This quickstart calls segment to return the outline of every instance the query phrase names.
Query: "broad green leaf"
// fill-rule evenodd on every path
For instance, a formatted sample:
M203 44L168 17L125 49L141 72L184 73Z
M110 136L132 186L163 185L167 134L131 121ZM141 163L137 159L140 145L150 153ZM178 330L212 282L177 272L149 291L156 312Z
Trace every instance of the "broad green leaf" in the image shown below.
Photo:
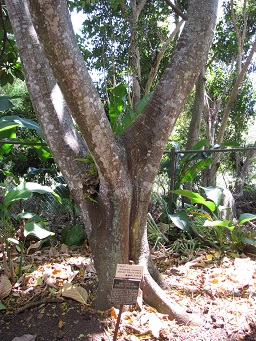
M0 96L0 112L3 111L8 110L14 107L14 106L10 100L12 98L9 96Z
M9 126L8 125L13 127L17 126L24 127L28 129L32 129L36 131L39 136L44 140L44 137L42 131L40 127L35 121L28 119L22 118L18 116L14 115L10 116L6 116L1 118L0 121L0 130L5 124L5 126Z
M16 129L17 128L8 126L6 127L0 128L0 138L1 140L8 139L16 138ZM9 153L13 147L13 144L3 143L1 143L0 146L0 158L3 158L3 156L9 154Z
M136 106L135 110L137 114L137 115L141 114L141 113L150 99L152 95L152 93L149 94L145 96L140 100Z
M216 207L218 207L220 206L223 194L223 192L221 188L217 187L201 187L204 191L206 195L207 198L211 200L215 203Z
M25 224L24 229L24 236L27 237L28 235L32 235L36 236L39 239L43 239L54 235L54 233L47 230L43 228L39 225L34 222L29 222Z
M168 215L169 217L175 225L176 226L184 231L188 232L188 233L192 234L192 231L190 227L190 221L185 211L179 211L174 214L173 214Z
M136 118L137 116L135 112L131 109L126 113L124 114L121 120L122 126L122 132L124 132L132 123Z
M185 175L182 177L181 182L182 183L188 182L194 180L197 175L198 175L200 171L206 168L212 163L213 159L214 158L206 158L208 159L203 159L196 163L191 167L186 169L185 171Z
M204 226L212 227L216 227L220 226L227 227L230 225L230 221L228 220L220 221L222 220L209 221L211 220L207 220L204 222Z
M9 205L14 201L28 198L33 193L37 193L42 194L51 193L56 196L59 201L61 201L59 197L50 187L41 185L37 183L29 182L25 183L23 183L11 190L5 195L4 201L4 205L8 206Z
M16 216L19 219L31 219L29 220L33 219L33 221L37 222L41 222L45 220L40 216L36 214L28 212L24 212L26 213L21 213Z
M52 155L48 147L43 145L42 146L36 145L37 146L33 146L33 147L36 151L39 158L44 161L50 159L48 158L52 158Z
M256 215L248 213L244 213L240 215L238 220L238 224L241 225L248 221L256 219Z
M209 141L206 139L204 139L199 141L190 149L193 150L199 150L203 148L206 144L208 144ZM180 163L180 167L184 166L182 165L188 162L188 160L196 156L195 155L194 153L189 153L185 155L182 159Z
M5 305L0 301L0 310L6 310L7 309Z
M244 243L255 246L256 248L256 242L250 239L245 237L241 237L241 241Z
M114 95L120 98L124 98L122 97L126 96L127 92L127 85L120 83L122 84L117 85L116 87L111 89L110 92Z
M192 203L197 204L201 204L205 206L213 212L215 211L216 207L214 202L205 200L200 194L187 190L172 190L171 192L175 194L180 195L187 197L191 200Z

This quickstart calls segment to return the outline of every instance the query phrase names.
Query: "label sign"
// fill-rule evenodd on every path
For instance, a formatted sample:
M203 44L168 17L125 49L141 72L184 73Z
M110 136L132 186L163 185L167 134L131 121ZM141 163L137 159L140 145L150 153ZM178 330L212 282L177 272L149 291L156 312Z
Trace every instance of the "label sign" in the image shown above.
M122 264L117 264L116 274L115 277L121 278L125 278L136 279L141 280L143 275L143 266L136 265Z
M111 303L121 305L132 305L137 303L138 289L139 291L140 280L132 280L126 279L114 278L114 279L111 296Z

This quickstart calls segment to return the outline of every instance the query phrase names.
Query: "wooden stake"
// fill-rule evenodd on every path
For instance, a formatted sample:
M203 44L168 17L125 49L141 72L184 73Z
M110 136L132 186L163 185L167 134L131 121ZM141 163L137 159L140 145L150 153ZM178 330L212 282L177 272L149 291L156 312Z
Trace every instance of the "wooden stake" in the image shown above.
M115 328L114 336L113 337L113 341L116 341L117 340L117 336L120 322L121 318L122 311L123 307L123 303L122 305L121 303L118 316Z

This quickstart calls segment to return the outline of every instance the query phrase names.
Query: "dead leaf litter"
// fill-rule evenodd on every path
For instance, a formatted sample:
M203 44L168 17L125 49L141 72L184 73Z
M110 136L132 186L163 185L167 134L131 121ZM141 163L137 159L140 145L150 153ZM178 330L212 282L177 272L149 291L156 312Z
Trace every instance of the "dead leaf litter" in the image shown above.
M188 326L180 326L174 321L170 321L167 315L161 314L143 303L128 307L122 314L118 334L118 340L181 340L256 340L255 332L256 328L256 260L245 255L228 254L224 255L215 250L195 253L187 259L179 257L164 249L151 254L161 272L168 287L167 292L169 296L186 309L188 313L198 314L202 319L204 327ZM2 274L0 278L0 300L8 308L1 311L1 330L9 330L8 318L20 312L42 306L46 310L49 305L60 304L65 316L66 299L73 299L79 307L77 319L83 310L89 309L95 295L97 284L97 277L89 249L85 244L81 247L68 247L64 244L57 247L43 248L34 252L35 249L31 248L25 259L22 276L13 287L8 278ZM96 334L90 340L112 340L118 313L117 309L112 308L109 312L102 313L101 323L104 330L97 339ZM59 318L56 328L65 336L62 340L74 340L67 338L68 322L63 318ZM43 340L28 331L19 340L28 340L30 336L36 340ZM4 272L0 265L0 273ZM84 334L80 333L82 341ZM94 311L89 311L92 316ZM18 256L14 261L18 262Z

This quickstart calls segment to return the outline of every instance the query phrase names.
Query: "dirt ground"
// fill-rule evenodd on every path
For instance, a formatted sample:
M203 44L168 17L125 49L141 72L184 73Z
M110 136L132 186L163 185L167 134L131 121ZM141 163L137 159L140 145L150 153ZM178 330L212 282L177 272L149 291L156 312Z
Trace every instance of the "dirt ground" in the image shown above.
M192 326L179 325L174 321L170 321L166 315L160 314L150 307L139 301L139 305L126 307L122 313L117 340L133 341L138 340L193 341L242 340L251 341L256 340L256 259L254 255L220 254L216 251L193 252L186 257L174 254L165 249L153 253L153 258L163 275L168 286L167 294L185 308L187 312L197 314L203 322L201 326ZM97 284L97 277L90 256L89 249L85 246L73 248L69 248L64 245L57 247L50 247L37 250L29 250L23 268L24 274L19 282L13 286L10 294L1 301L8 309L0 311L0 341L52 341L56 340L69 341L77 340L104 341L113 340L114 331L116 326L118 310L113 308L106 312L95 311L91 306ZM66 282L72 283L75 293L72 297L63 296L63 287ZM85 292L77 288L84 288L89 296L81 298ZM79 302L76 298L79 291ZM1 274L4 269L0 267Z

